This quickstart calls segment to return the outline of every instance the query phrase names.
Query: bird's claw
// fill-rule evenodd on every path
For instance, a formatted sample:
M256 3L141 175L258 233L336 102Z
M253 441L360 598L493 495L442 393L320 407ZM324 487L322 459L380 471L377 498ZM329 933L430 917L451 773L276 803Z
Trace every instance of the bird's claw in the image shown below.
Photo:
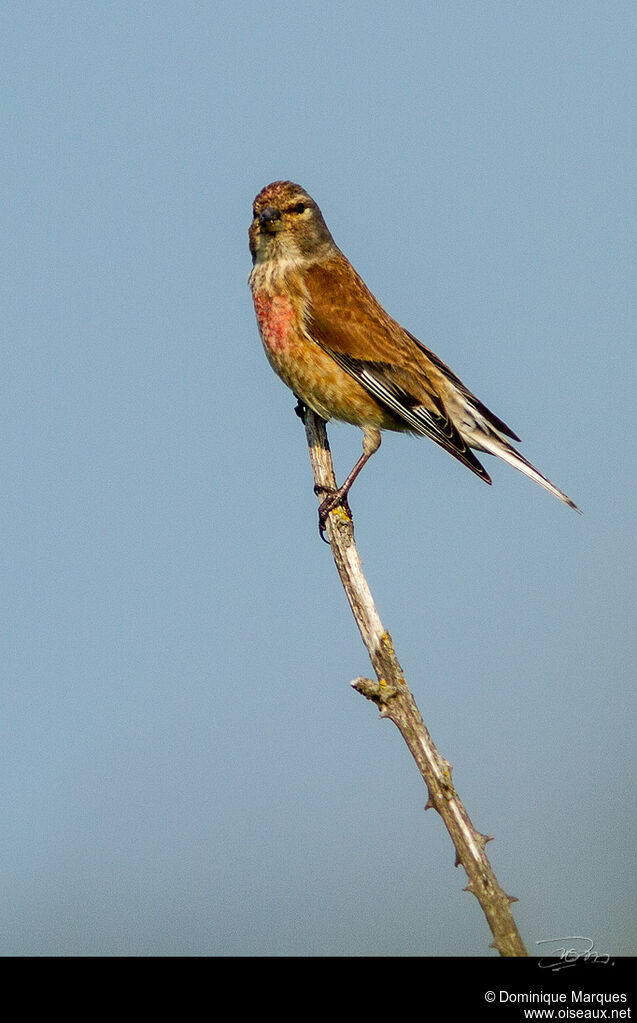
M348 503L347 496L347 492L343 493L341 489L334 489L315 484L314 489L316 496L326 495L320 505L318 511L318 517L319 535L324 542L329 544L329 540L326 539L325 532L329 514L339 506L343 508L351 520L351 510Z
M319 532L320 537L323 542L329 545L330 542L325 533L326 527L326 518L322 518L319 513L319 520L318 524Z

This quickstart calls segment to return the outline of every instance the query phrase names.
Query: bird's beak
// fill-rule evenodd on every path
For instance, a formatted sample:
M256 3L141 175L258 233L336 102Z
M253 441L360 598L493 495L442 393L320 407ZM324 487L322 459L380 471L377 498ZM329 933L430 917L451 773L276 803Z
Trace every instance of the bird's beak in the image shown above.
M259 225L262 231L269 233L275 233L282 227L281 215L279 211L275 208L267 206L263 209L259 216Z

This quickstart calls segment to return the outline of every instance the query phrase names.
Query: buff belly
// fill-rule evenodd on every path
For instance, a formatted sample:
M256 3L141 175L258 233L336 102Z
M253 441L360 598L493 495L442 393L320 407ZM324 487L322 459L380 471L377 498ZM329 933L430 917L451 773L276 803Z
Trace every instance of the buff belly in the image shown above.
M260 333L266 354L273 369L299 399L324 419L335 419L363 427L404 431L405 425L385 409L351 376L301 330L294 305L286 296L278 295L271 296L256 292L253 297Z

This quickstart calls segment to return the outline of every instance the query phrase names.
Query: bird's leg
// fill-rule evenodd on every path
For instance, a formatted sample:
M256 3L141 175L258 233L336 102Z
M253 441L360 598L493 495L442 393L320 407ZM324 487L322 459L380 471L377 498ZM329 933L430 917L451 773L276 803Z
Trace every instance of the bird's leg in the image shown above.
M347 501L347 496L352 485L366 463L381 445L381 434L379 430L369 427L364 428L363 453L341 486L335 490L329 490L324 487L315 486L315 492L319 497L321 493L328 493L319 507L319 531L321 538L325 540L324 532L329 513L339 506L343 506L351 515Z

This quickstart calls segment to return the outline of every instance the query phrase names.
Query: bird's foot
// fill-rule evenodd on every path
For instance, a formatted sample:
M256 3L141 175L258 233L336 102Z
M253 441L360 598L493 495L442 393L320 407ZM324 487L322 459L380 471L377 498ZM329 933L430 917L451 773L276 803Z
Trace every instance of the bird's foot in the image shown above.
M330 513L338 507L342 507L349 518L352 519L351 510L348 503L347 496L349 488L342 487L337 489L315 485L314 491L317 496L325 495L318 509L318 517L319 533L321 538L324 542L329 543L325 535L325 531L328 517Z

